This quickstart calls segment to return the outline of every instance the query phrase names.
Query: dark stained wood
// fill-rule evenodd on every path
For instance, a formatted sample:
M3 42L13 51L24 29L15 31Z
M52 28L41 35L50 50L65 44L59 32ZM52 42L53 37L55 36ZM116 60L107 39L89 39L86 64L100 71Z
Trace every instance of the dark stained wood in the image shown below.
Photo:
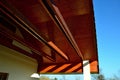
M37 60L39 65L38 68L38 72L47 73L45 72L58 73L82 73L82 67L85 65L82 65L83 60L89 60L90 62L91 72L94 73L98 73L99 71L98 57L97 46L96 34L95 25L94 14L92 0L51 0L54 2L50 2L50 0L1 0L0 2L0 6L2 6L1 12L0 15L1 20L0 23L0 38L1 44L15 50L20 52L23 54L36 59ZM30 26L28 27L32 29L47 42L44 45L43 42L37 39L32 35L27 31L21 27L13 20L12 22L11 17L12 16L15 20L20 19L21 19L21 22L18 22L19 24L24 23ZM26 46L31 49L33 54L30 54L16 47L11 44L13 40L15 40ZM49 45L50 41L51 42L60 50L66 55L68 59L65 59L59 52L57 53L54 48ZM65 27L63 21L62 22L61 18L62 17L68 28L71 34L71 36L67 35L68 31L62 31L61 27L62 25L64 29ZM61 15L62 16L59 15L53 6L55 6L60 11ZM48 6L47 7L50 9L46 9L46 4L44 6L42 1L47 2L48 2ZM75 40L76 45L68 38L66 37L71 37L72 35L74 42ZM77 53L76 49L81 51L81 55L77 54ZM19 30L21 34L20 35L16 34L16 30ZM7 10L5 14L2 10L3 9ZM2 40L4 40L4 43L2 43ZM74 46L78 46L78 49L76 47ZM11 16L9 16L8 14L12 15ZM7 20L7 24L5 24L6 22ZM58 18L54 17L57 16ZM73 43L73 45L70 44ZM63 69L60 68L64 67L63 68ZM76 68L73 67L78 67ZM47 70L44 69L49 69ZM60 70L57 69L62 69Z

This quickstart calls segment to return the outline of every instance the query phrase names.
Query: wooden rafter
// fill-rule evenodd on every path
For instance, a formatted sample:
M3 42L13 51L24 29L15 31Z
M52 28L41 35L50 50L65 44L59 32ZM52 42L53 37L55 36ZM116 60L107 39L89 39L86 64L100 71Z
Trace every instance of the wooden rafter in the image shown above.
M5 36L6 37L10 39L15 40L28 47L34 52L39 55L43 56L49 59L50 60L54 61L51 56L48 55L41 51L36 49L33 45L28 42L27 42L23 39L13 33L1 25L0 28L0 34Z

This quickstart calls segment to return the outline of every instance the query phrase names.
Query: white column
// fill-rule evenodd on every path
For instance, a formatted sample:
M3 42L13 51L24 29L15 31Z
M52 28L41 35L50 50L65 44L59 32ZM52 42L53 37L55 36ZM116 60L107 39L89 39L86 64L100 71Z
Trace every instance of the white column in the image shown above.
M89 60L84 60L83 63L83 70L84 80L91 80L90 71L90 67Z

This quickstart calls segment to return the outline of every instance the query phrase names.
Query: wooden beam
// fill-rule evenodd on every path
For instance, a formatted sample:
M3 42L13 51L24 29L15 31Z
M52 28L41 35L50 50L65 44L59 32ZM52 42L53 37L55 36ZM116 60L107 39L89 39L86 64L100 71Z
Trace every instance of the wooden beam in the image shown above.
M0 10L12 20L16 23L22 28L28 32L30 34L36 39L44 44L50 48L58 53L64 60L68 60L68 56L67 58L60 54L59 53L56 49L49 44L46 40L37 33L37 31L35 31L32 27L28 26L30 25L25 22L24 23L24 19L23 21L19 16L15 14L13 15L11 10L3 4L1 2L2 7L3 5L5 9L6 7L7 12L3 9ZM65 55L67 56L68 55L64 54ZM36 51L35 49L34 51ZM7 13L8 12L10 13ZM47 55L47 57L48 57L48 56ZM51 59L52 59L52 58L51 57Z
M27 42L23 39L16 35L12 32L8 30L8 29L4 27L0 24L0 35L2 36L3 35L8 38L12 40L15 40L27 47L28 47L35 53L41 56L43 56L47 58L52 61L56 61L53 59L51 59L53 58L42 51L35 48L31 43Z
M78 55L79 55L82 60L84 60L84 58L81 51L78 46L76 42L69 29L64 19L57 6L56 6L51 2L48 0L39 0L39 1L43 6L53 20L58 27L63 33L64 34L71 45L75 50Z

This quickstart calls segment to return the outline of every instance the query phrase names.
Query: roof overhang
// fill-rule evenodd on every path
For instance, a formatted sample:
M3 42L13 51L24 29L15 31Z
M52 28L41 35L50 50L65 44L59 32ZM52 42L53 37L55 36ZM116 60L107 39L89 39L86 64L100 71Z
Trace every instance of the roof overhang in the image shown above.
M82 73L83 71L83 67L84 65L82 64L84 60L89 60L90 64L90 69L91 73L99 73L98 64L97 41L96 38L95 22L94 15L92 0L68 0L70 1L62 0L23 0L25 1L19 0L1 0L0 4L1 8L0 10L1 12L0 19L1 17L0 28L0 44L1 44L15 50L20 52L23 54L33 58L37 60L38 62L38 72L43 73Z

